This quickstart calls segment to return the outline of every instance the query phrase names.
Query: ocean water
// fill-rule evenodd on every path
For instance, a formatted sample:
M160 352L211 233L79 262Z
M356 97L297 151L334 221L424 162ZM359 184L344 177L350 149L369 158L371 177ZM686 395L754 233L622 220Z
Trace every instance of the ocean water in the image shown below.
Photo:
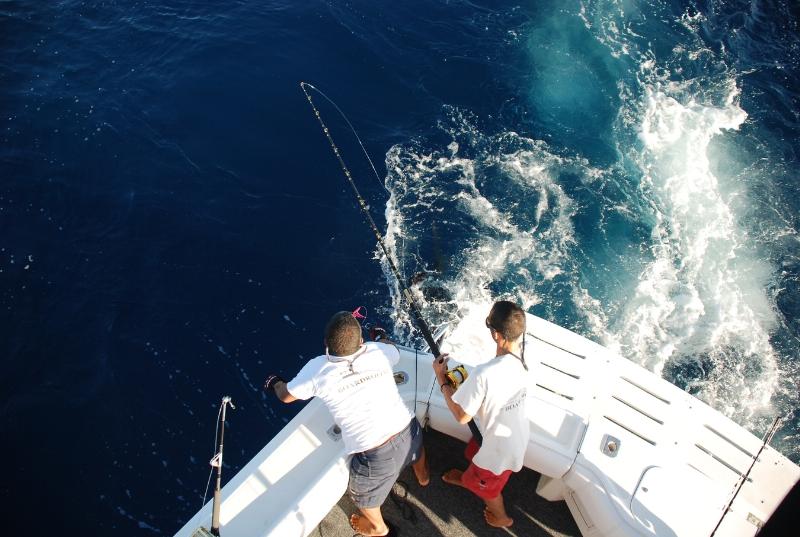
M499 297L516 299L530 311L600 342L696 395L759 436L777 415L786 417L772 444L795 462L800 462L800 237L798 169L800 130L800 39L796 1L735 1L337 2L31 2L0 0L0 312L0 426L8 472L0 487L8 529L35 536L58 528L76 534L171 535L201 506L207 480L219 399L230 394L237 408L229 413L224 471L230 478L300 409L267 399L260 389L263 378L275 370L289 377L322 347L322 327L332 312L364 305L369 323L389 326L402 340L418 341L361 214L298 84L306 80L323 90L347 114L378 170L375 176L347 124L324 98L316 100L400 268L423 303L423 315L434 326L453 322Z

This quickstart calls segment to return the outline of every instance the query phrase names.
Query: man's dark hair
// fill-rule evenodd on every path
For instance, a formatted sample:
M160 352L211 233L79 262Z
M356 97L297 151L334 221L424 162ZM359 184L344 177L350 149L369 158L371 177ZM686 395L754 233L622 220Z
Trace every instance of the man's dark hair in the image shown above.
M335 356L347 356L355 353L359 348L361 341L361 327L357 319L353 317L352 313L345 311L340 311L332 316L325 328L325 343L328 349L329 354Z
M515 341L522 335L526 327L526 318L524 310L514 303L509 301L497 301L493 306L487 318L487 325L491 328L503 335L506 340Z

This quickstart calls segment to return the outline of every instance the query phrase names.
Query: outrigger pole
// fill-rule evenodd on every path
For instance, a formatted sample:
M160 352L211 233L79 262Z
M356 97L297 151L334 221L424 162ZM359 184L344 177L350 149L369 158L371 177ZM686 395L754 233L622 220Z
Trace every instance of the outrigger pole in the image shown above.
M377 172L353 126L338 106L318 88L306 82L301 82L300 85L339 163L346 178L350 185L362 211L378 242L403 294L408 304L411 315L417 327L427 344L431 353L435 356L442 355L439 346L433 337L427 324L422 317L416 301L408 288L405 284L384 242L382 235L370 214L368 206L358 190L350 172L341 155L339 150L312 99L306 88L311 88L327 100L342 116L358 140L376 176ZM474 421L470 420L468 426L478 444L482 444L482 436Z
M758 461L761 454L771 441L775 433L783 418L782 416L777 416L764 438L761 446L758 452L752 457L752 461L747 471L739 479L734 489L732 496L724 509L720 518L710 536L711 537L715 536L726 515L731 511L731 507L743 486L747 480L753 468Z

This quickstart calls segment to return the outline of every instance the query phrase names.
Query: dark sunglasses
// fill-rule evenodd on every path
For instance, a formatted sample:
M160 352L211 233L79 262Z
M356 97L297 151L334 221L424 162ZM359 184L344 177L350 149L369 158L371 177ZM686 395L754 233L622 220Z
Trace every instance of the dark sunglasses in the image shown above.
M487 328L491 330L492 332L496 332L498 330L492 326L489 320L489 318L488 316L485 320L485 324Z

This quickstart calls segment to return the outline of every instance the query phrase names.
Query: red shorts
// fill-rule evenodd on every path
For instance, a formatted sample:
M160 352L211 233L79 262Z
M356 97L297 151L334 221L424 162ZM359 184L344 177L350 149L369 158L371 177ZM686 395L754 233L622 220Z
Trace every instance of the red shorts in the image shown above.
M465 458L471 463L462 476L462 484L468 489L481 498L487 500L495 499L500 494L507 483L512 473L512 470L506 470L502 474L498 475L479 467L472 463L472 459L479 449L477 442L472 437L465 450Z

